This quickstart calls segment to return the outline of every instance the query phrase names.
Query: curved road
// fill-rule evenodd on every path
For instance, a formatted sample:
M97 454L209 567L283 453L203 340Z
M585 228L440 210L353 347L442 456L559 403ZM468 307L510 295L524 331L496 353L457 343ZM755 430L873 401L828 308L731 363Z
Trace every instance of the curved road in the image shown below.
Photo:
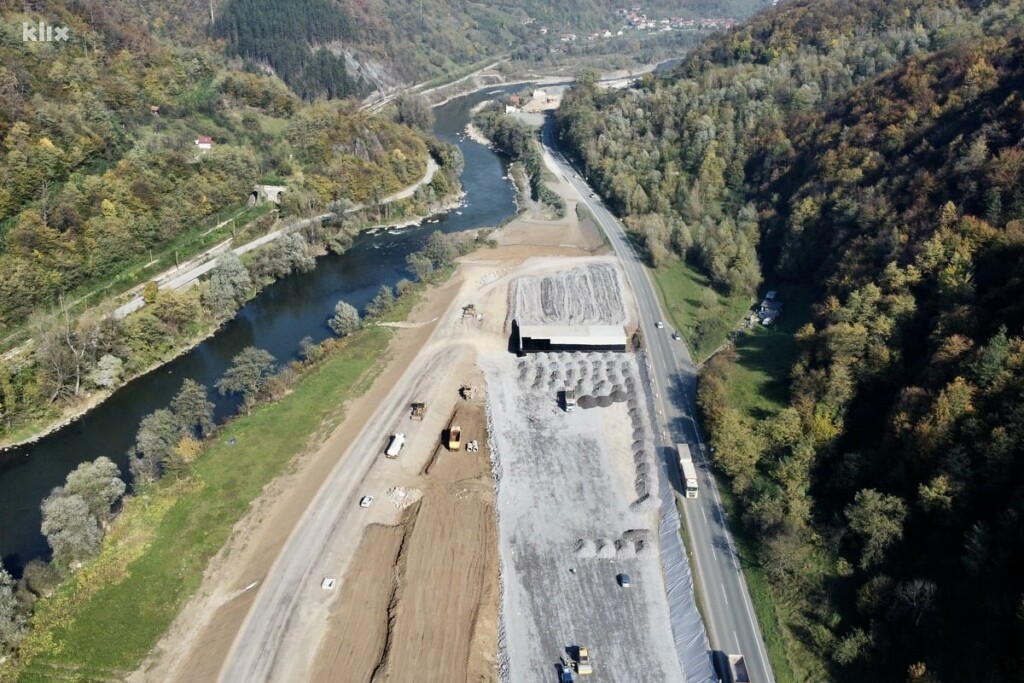
M658 299L641 258L634 249L619 221L607 210L582 178L578 177L566 158L557 151L551 122L543 127L543 139L564 178L580 194L580 200L593 214L622 264L639 309L641 328L649 355L663 446L672 447L678 442L689 442L694 451L701 493L697 499L685 499L683 507L684 524L689 533L696 565L693 569L700 587L704 618L712 647L722 651L744 655L751 681L758 683L774 683L774 679L746 584L727 524L719 495L706 458L707 450L695 418L696 372L684 342L672 340L670 328L656 329L655 322L664 319ZM669 471L674 474L678 488L678 469L670 466Z

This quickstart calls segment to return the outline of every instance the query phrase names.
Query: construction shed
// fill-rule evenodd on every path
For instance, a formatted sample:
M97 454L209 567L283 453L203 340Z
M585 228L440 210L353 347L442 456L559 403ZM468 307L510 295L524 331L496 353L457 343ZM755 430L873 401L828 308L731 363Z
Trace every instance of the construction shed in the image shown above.
M513 322L513 346L520 355L532 352L559 351L625 351L627 344L627 335L623 326L604 325L519 325Z

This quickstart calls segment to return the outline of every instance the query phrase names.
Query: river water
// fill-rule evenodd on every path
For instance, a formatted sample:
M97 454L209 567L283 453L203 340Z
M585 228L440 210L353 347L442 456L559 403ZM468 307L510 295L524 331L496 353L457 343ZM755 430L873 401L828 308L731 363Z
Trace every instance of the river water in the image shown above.
M212 388L241 349L250 345L269 350L281 364L297 357L300 340L308 336L319 342L332 334L325 324L339 298L361 309L383 284L391 285L411 276L404 265L407 255L421 248L430 233L437 229L447 233L497 224L515 212L514 190L505 176L507 160L485 147L459 137L468 122L472 106L501 92L528 87L522 85L486 89L458 98L435 109L437 136L460 147L466 161L462 177L466 205L439 218L438 222L391 232L360 235L346 254L321 257L314 272L290 275L266 288L217 333L187 353L122 388L100 406L77 421L31 445L0 453L0 558L9 572L19 577L26 562L35 558L49 558L49 548L40 532L42 499L80 463L104 455L115 461L127 477L127 454L142 416L166 406L187 377L210 387L218 421L236 411L237 399L219 396Z

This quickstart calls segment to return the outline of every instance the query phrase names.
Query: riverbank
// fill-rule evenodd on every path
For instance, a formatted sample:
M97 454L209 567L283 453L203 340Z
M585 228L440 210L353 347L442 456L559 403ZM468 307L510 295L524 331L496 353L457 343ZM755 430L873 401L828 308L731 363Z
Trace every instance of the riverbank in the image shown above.
M22 425L0 436L0 453L33 444L80 419L101 405L117 391L133 381L150 373L191 350L216 333L223 323L206 325L201 331L173 349L170 353L141 370L123 378L117 387L92 391L80 400L62 407L58 414L52 414ZM209 273L215 265L216 257L230 248L230 239L193 258L193 267L186 269L176 267L156 276L154 280L160 282L159 289L177 291L193 286L199 278ZM389 222L377 223L360 228L361 232L372 232L419 225L429 217L443 214L456 209L464 203L465 192L460 188L458 192L428 207L424 215L412 216ZM238 246L230 250L240 256L264 247L283 235L299 230L314 220L323 220L335 214L324 214L303 219ZM417 183L384 199L381 203L392 203L412 196L419 187L431 181L439 168L430 157L425 174ZM139 287L139 293L113 311L112 315L120 319L143 308L145 304ZM250 300L271 283L267 282L254 291ZM363 206L349 211L363 210Z
M428 328L397 329L372 324L345 339L331 343L326 359L300 371L301 379L285 397L230 422L215 435L181 480L166 479L128 500L104 540L101 552L53 594L36 604L32 632L24 642L19 656L0 665L0 680L44 681L77 673L121 679L142 660L200 584L209 563L225 545L236 523L243 518L267 485L322 442L347 413L352 401L367 391L402 348L417 348L411 342ZM417 322L433 300L448 304L443 295L446 285L430 288L420 284L382 320ZM275 487L279 495L286 487L279 481Z
M186 342L176 348L168 355L126 378L118 387L93 391L74 404L66 406L61 415L47 422L45 427L27 425L18 430L6 435L0 439L0 453L36 443L47 436L72 424L100 406L116 392L133 381L156 370L186 353L216 333L221 324L209 324Z

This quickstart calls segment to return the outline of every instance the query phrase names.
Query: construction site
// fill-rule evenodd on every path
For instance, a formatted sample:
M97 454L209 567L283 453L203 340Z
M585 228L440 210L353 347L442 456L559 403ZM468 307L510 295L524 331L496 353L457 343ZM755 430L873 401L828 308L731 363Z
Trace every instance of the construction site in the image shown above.
M498 247L463 257L452 280L430 292L393 339L386 368L367 393L347 406L345 420L262 499L212 566L205 581L136 680L242 680L511 682L556 680L592 669L591 681L681 680L658 547L659 482L644 357L632 351L638 313L619 266L593 225L570 218L552 221L528 214L495 232ZM513 344L513 329L524 325L558 349L520 352ZM262 667L258 675L236 675L235 661ZM571 198L562 182L551 186Z
M682 673L673 643L657 545L657 479L650 417L642 389L645 379L636 354L587 351L585 341L577 351L487 356L483 361L487 377L489 426L497 492L503 597L499 661L501 681L541 680L575 664L575 647L587 647L596 681L679 680ZM526 325L594 325L625 330L635 325L627 308L616 267L599 262L547 275L524 277L512 282L507 320ZM627 587L622 584L622 575L630 577Z

